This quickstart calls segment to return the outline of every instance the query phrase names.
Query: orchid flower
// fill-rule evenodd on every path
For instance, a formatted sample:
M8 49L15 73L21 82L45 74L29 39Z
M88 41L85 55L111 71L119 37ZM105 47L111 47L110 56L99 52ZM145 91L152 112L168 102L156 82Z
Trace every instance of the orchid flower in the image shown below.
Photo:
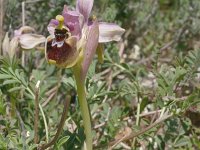
M82 79L85 79L89 67L96 51L97 47L99 43L104 43L112 41L120 41L121 37L125 30L117 25L109 23L102 22L98 22L95 17L89 17L92 9L93 4L93 0L77 0L76 10L73 11L69 10L65 4L62 14L55 17L57 18L51 20L48 26L48 30L51 36L47 37L46 50L46 57L48 62L56 65L59 67L69 68L74 66L81 57L83 57L82 64ZM58 30L65 30L66 36L65 34L61 40L56 39L56 34L58 37L62 33L55 33L60 31ZM59 53L62 47L69 47L63 53ZM57 45L57 51L50 50Z
M45 42L45 37L41 35L36 34L34 33L35 31L32 27L26 26L24 26L19 29L14 31L14 37L10 40L9 41L8 33L6 33L3 43L2 47L4 56L6 53L12 58L16 52L17 49L19 45L24 50L32 49L33 48L40 44Z
M121 37L125 30L115 24L107 23L103 22L99 22L95 16L90 17L90 15L93 5L94 0L77 0L76 6L76 10L69 10L65 4L62 15L57 15L56 18L51 20L48 26L48 30L50 34L47 38L45 46L45 55L48 62L62 68L72 68L75 78L77 87L77 91L80 107L82 114L84 129L86 137L86 150L92 150L92 139L91 124L90 115L86 98L85 87L85 80L87 73L89 67L95 54L97 48L100 43L104 43L114 41L120 41ZM101 49L97 54L102 55L103 51Z
M34 33L35 31L32 27L26 26L24 26L19 29L14 31L14 38L17 38L19 42L21 47L23 50L27 50L32 49L39 45L39 44L44 43L46 38L42 35L39 35Z

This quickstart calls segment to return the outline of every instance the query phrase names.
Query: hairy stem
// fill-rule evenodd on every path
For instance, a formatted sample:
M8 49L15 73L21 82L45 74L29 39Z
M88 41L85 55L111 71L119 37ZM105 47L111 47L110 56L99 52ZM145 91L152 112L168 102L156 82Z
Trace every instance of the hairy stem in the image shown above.
M86 150L92 150L92 134L91 123L90 114L87 101L86 99L85 86L85 82L84 82L85 80L81 78L81 70L79 65L76 65L74 68L74 74L76 82L77 87L77 91L79 103L82 116L83 120L84 131L86 136Z

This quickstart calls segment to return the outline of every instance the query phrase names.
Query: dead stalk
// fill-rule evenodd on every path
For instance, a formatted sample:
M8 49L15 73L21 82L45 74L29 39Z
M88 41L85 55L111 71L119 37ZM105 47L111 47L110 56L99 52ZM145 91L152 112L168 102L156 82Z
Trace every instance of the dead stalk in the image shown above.
M34 124L34 143L37 144L39 140L38 135L38 127L39 113L39 87L40 81L38 81L36 85L35 91L36 89L35 94L35 109Z
M4 0L0 0L0 54L2 54L2 50L1 52L2 46L3 32L3 23L4 9Z
M25 2L22 2L22 26L25 26ZM25 53L26 52L22 51L22 59L21 57L22 61L22 65L24 68L25 64Z
M70 102L70 98L67 98L65 101L64 108L60 122L57 129L56 135L54 137L49 143L45 144L38 148L40 150L44 150L55 144L55 143L59 137L63 128L67 115L67 113L69 108Z
M171 113L170 115L166 115L161 118L157 120L153 123L141 131L135 133L135 132L130 133L129 135L125 135L124 137L119 140L117 140L113 142L110 143L111 148L110 146L109 150L111 150L115 147L120 143L124 141L126 141L130 139L132 139L138 136L143 134L151 129L155 127L164 121L173 116Z

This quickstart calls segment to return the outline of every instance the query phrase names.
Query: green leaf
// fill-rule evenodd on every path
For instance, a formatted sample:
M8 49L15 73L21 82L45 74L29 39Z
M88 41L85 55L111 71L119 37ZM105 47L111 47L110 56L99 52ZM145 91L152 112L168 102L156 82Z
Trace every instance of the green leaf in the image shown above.
M9 73L6 69L2 68L1 69L4 73L9 74Z
M107 83L103 82L98 86L97 93L99 93L105 88L106 84Z
M3 100L2 95L0 95L0 114L5 114L6 113Z
M10 67L9 66L9 70L12 75L15 76L15 74L12 68Z
M18 69L16 69L15 71L15 75L19 80L20 78L20 74Z
M30 149L28 150L33 150L37 149L37 145L35 144L32 145L28 147Z
M140 113L143 111L148 104L148 97L144 97L146 98L143 98L141 103L140 106Z
M60 139L59 140L57 144L55 145L59 148L58 149L62 148L60 147L69 140L70 136L65 136Z
M75 87L75 83L72 77L68 78L64 78L63 77L62 82L68 86Z
M98 62L94 61L93 61L89 68L87 75L90 79L91 78L95 75L96 63Z
M2 135L0 135L0 149L5 150L7 149L7 143L5 139L4 139Z
M180 138L179 139L175 144L174 146L177 147L185 146L189 144L190 142L190 138L186 136Z
M4 85L10 84L19 83L19 81L12 79L11 80L7 80L3 82L3 86Z
M116 94L116 92L112 91L106 91L101 93L100 93L96 95L98 97L107 95L112 94Z
M22 71L20 74L20 77L21 75L20 79L23 85L26 86L27 86L28 83L25 81L24 74Z
M108 62L112 62L112 59L107 51L105 51L105 54L106 58L110 61Z
M16 87L9 89L8 92L12 92L23 89L23 87Z
M7 74L0 74L0 79L7 79L12 78L12 76Z

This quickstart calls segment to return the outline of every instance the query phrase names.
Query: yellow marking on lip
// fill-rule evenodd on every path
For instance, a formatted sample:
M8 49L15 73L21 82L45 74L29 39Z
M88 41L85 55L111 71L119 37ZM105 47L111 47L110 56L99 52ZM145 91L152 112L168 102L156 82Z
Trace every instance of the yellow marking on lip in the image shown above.
M49 64L56 64L56 61L51 59L48 60Z

